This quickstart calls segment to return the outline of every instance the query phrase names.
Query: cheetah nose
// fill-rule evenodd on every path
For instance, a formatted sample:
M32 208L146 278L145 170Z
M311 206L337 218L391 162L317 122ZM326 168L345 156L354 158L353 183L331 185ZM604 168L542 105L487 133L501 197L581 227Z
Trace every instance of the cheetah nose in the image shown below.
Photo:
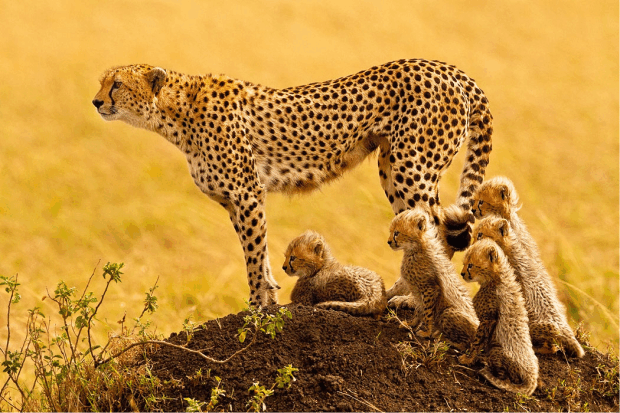
M95 98L92 102L94 106L98 109L102 106L104 102L100 100L96 99Z
M461 272L461 275L464 280L465 277L465 272Z
M392 245L392 241L390 240L387 241L388 245L392 246L390 245Z
M282 268L285 272L287 268L286 266L282 266Z

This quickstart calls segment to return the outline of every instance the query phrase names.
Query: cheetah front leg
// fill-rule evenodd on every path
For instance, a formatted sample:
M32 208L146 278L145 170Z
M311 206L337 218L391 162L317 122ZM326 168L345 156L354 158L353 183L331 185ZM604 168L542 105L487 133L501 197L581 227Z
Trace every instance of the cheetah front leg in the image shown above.
M235 201L226 206L232 222L240 240L244 253L246 262L248 282L250 290L250 304L263 306L277 303L277 290L280 288L272 274L269 262L267 244L267 233L264 200L264 188L257 196L245 194L237 196Z
M394 186L392 177L391 162L390 160L391 154L390 144L386 140L381 142L378 158L378 163L380 179L380 182L385 194L389 201L395 215L405 210L406 206L402 199L398 195Z
M488 348L497 324L497 319L495 313L488 313L490 314L480 315L480 323L478 327L473 341L470 346L468 354L461 355L458 359L461 364L466 365L471 365L476 361L481 351Z

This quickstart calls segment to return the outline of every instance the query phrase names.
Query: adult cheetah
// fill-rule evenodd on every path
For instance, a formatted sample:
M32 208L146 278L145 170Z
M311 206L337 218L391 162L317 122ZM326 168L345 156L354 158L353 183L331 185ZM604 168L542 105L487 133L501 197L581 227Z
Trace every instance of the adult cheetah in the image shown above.
M395 214L424 203L432 209L434 221L450 227L445 232L449 243L461 250L470 243L471 229L468 221L472 195L482 181L491 150L492 118L486 97L471 78L453 66L435 61L412 59L395 61L338 79L283 89L275 89L220 75L187 75L144 64L115 67L104 72L100 80L101 87L92 102L105 120L121 120L131 125L157 132L179 148L186 156L192 177L199 188L228 211L245 253L251 302L258 304L275 303L278 286L269 266L266 236L265 197L267 192L278 191L292 193L312 190L341 175L377 150L380 181ZM467 139L467 153L456 203L464 213L461 219L446 218L439 205L438 182L462 144Z

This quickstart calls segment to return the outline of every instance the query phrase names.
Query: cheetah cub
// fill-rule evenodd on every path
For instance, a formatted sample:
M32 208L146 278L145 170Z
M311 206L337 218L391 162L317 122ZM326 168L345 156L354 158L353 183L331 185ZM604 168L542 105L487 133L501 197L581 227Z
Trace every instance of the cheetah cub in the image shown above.
M290 276L295 276L299 277L291 295L291 302L310 306L314 305L320 308L338 310L354 315L372 315L377 316L383 312L386 307L386 298L384 284L382 278L374 272L361 267L340 264L332 255L329 247L321 235L313 231L307 231L290 242L286 250L283 270Z
M581 358L586 353L575 338L574 334L567 321L565 309L558 298L556 289L543 263L537 246L523 222L518 215L518 195L511 181L504 177L496 177L484 183L474 196L474 213L478 218L495 217L495 219L481 222L474 233L477 238L488 237L492 239L502 248L515 272L516 278L522 288L530 324L530 330L536 351L540 353L555 353L558 349L554 342L560 343L569 354Z
M531 395L537 386L538 374L538 361L533 350L529 332L527 314L524 301L513 271L504 253L496 243L488 239L484 239L475 243L466 251L461 275L467 282L479 282L480 288L472 301L480 322L475 337L470 349L470 353L459 357L461 364L472 364L483 349L486 355L486 367L480 371L490 383L501 389Z
M393 250L405 250L401 267L401 279L396 284L402 285L406 282L410 287L411 295L405 298L422 310L422 316L425 326L416 333L420 336L425 337L439 333L459 350L465 350L473 339L478 323L470 297L458 277L444 248L436 227L427 211L419 207L401 213L394 218L391 224L388 243Z
M507 220L496 216L488 216L479 222L474 232L477 239L489 238L498 244L506 255L511 266L514 270L516 279L522 290L529 321L529 329L535 352L543 354L555 353L558 349L556 343L561 345L569 354L579 357L584 356L584 350L575 338L566 320L564 307L558 300L556 291L544 267L538 267L526 253Z

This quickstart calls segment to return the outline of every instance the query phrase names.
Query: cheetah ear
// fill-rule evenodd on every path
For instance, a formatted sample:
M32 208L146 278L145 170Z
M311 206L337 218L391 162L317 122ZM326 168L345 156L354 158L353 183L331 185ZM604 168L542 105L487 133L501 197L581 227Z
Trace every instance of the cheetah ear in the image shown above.
M509 192L508 187L504 185L503 184L500 188L500 193L502 200L506 200L508 198Z
M146 77L151 87L154 94L157 95L163 86L164 86L167 74L165 70L159 67L155 67L148 73L147 73Z
M323 256L324 246L322 241L317 241L313 248L314 253L318 256L321 257Z
M497 251L493 248L489 250L489 261L492 263L496 261L497 261Z
M499 225L499 231L502 237L506 237L508 235L509 229L509 222L504 219L502 219Z
M423 232L426 228L426 219L423 217L418 220L417 225L418 229Z

